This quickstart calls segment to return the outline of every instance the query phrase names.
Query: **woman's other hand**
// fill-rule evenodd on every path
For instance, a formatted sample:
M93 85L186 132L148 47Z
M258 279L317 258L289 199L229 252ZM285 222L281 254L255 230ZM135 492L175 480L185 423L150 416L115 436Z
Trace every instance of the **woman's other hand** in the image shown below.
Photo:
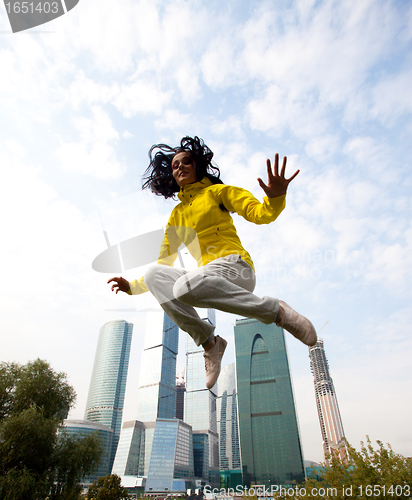
M115 277L111 279L106 283L114 282L112 286L111 285L111 290L116 292L116 294L120 291L127 293L130 289L130 283L125 278L121 277Z
M279 161L279 156L277 153L275 157L273 173L272 172L271 163L269 159L267 159L267 165L268 181L267 186L260 177L257 179L261 188L263 189L266 195L270 198L277 197L286 194L289 183L298 175L299 171L298 169L288 180L285 176L285 173L287 158L284 156L281 170L279 175L279 169L278 165Z

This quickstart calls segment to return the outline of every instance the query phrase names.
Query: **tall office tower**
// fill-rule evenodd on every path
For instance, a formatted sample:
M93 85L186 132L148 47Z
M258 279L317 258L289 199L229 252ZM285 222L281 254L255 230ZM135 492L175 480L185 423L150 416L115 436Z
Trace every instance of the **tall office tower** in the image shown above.
M103 325L100 331L89 390L84 420L109 426L114 431L109 458L107 473L110 473L114 459L121 430L122 416L132 335L133 325L123 320L114 320Z
M184 378L184 371L182 375L182 376L176 378L176 418L182 420L183 420L184 416L184 397L186 390L186 386Z
M176 412L176 360L178 349L178 328L160 308L159 311L150 312L147 316L146 327L141 363L138 396L137 420L125 423L121 433L118 452L113 467L113 473L120 475L131 475L148 476L151 453L157 418L175 418Z
M344 447L342 447L342 441L344 437L344 431L333 382L329 372L329 368L324 349L324 344L322 339L318 339L317 343L309 348L310 365L314 380L315 391L317 407L323 442L323 446L325 457L330 454L338 452L343 460L346 453Z
M184 422L192 426L193 432L194 466L195 477L214 487L219 487L219 458L216 413L216 384L210 391L206 387L205 365L202 346L198 347L189 335L186 335L186 389L184 407ZM209 309L206 319L215 325L215 311Z
M252 319L237 320L234 328L235 338L236 372L240 442L243 477L244 485L256 484L263 485L269 488L274 484L285 486L292 485L294 480L299 484L305 479L304 467L287 353L283 330L274 324L266 325Z
M152 312L147 315L146 331L142 356L139 382L137 419L143 422L154 421L158 418L174 418L176 410L176 359L178 351L178 337L179 329L162 310Z
M148 313L147 317L145 338L141 362L138 396L137 420L145 423L144 442L144 475L148 476L153 441L155 430L155 423L157 418L175 418L176 410L176 359L178 351L178 339L179 329L162 310Z
M238 425L235 362L222 369L217 383L218 387L217 408L217 425L219 437L219 456L220 478L221 487L235 489L238 485L242 485L242 479L240 453Z

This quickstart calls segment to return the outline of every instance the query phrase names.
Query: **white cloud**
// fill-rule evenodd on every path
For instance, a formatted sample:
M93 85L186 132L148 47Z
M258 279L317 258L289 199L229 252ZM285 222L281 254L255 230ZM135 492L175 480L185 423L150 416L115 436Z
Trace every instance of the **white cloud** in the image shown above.
M123 174L124 169L116 158L115 147L119 138L119 134L113 127L110 119L106 112L100 107L95 106L91 108L93 119L83 118L74 118L74 125L80 137L78 142L62 142L56 153L64 170L74 172L81 172L101 179L118 178Z
M191 126L192 120L191 116L188 114L184 114L174 109L168 109L156 122L156 126L159 130L166 129L173 130L177 133L180 129L182 135L186 135L186 130Z
M365 137L353 137L344 145L343 152L348 155L349 159L355 163L362 171L366 173L379 184L388 185L399 181L399 170L391 168L393 161L388 146L384 143L380 142L377 138L367 136Z
M312 138L308 140L306 145L305 150L309 157L311 157L318 161L326 161L332 158L336 153L338 149L339 143L339 138L335 135L329 134L325 134L320 136Z
M304 96L294 96L287 90L283 90L277 85L269 85L266 89L262 98L253 99L248 103L247 110L247 116L249 119L251 128L279 137L286 132L290 133L301 139L305 140L318 137L327 130L328 122L323 103L316 103L309 95L305 100Z
M130 84L122 85L118 96L113 101L113 103L125 117L130 118L139 113L146 114L152 114L159 115L169 101L172 95L171 91L162 91L156 82L139 80Z
M213 120L211 126L211 130L212 134L216 136L232 138L239 142L246 140L246 134L243 127L244 125L242 120L240 116L235 115L231 115L224 120Z
M202 71L202 75L205 82L211 89L215 90L233 85L240 86L246 82L249 78L248 72L244 70L243 61L243 56L239 46L240 39L237 31L227 27L221 35L214 37L205 52L200 63Z
M62 17L57 24L61 40L70 40L70 44L65 47L62 43L59 48L61 57L77 56L81 53L90 57L92 67L104 73L126 72L132 69L135 55L138 51L136 22L137 6L130 0L124 0L114 8L107 3L93 0L75 8L67 15Z
M97 104L105 104L112 101L119 93L119 87L116 83L110 86L87 77L82 69L80 69L73 75L73 79L68 89L66 96L70 103L77 110L81 105L85 105L89 106Z
M337 232L338 234L336 245L337 253L337 261L341 263L352 264L355 262L359 262L360 254L361 253L359 249L368 233L369 225L369 220L367 219L349 218L351 219L341 219L336 221L333 227Z
M378 82L373 90L373 102L371 110L371 114L373 118L377 118L386 126L393 126L400 116L410 114L412 110L411 88L412 80L412 70L394 75L390 75L382 79Z
M405 239L399 239L397 243L387 244L380 243L375 245L371 253L371 262L365 274L366 279L371 281L380 283L385 282L389 284L395 293L403 293L409 286L412 276L412 230L410 227L405 233Z
M86 235L82 221L82 215L76 207L59 197L54 188L40 179L40 173L30 167L30 161L27 156L18 159L12 154L2 154L2 164L7 166L8 174L4 186L1 199L1 212L9 214L3 220L2 231L7 237L7 243L2 247L1 259L5 265L3 276L8 284L6 296L9 302L9 313L5 319L7 327L13 331L16 327L9 323L14 318L20 317L19 329L24 337L38 334L42 337L52 334L52 330L42 331L45 311L49 310L51 317L69 304L75 304L86 291L84 263L81 247ZM26 311L23 320L22 310Z

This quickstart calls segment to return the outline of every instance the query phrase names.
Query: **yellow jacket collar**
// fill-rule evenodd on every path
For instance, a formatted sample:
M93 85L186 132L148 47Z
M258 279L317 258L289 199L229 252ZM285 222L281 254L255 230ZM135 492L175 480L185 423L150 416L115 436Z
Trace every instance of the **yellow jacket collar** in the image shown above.
M206 187L207 187L213 184L207 177L205 177L200 181L182 186L178 194L178 197L180 201L185 201L186 197L185 196L186 194L190 194L194 195L195 194Z

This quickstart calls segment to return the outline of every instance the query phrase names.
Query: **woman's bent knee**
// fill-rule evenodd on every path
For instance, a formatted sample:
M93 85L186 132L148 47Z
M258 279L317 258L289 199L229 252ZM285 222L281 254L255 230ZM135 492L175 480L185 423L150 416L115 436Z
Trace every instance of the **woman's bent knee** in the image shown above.
M153 284L156 280L157 277L160 270L159 266L155 264L149 267L144 274L144 281L147 287L150 289Z

